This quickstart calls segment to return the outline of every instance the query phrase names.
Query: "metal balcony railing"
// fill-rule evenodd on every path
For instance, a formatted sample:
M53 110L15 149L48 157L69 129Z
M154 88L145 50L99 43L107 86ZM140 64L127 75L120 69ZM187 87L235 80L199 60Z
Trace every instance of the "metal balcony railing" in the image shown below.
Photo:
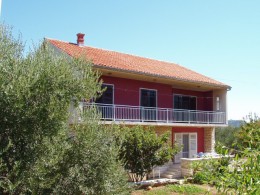
M101 117L103 120L114 121L119 121L142 122L150 122L173 123L188 123L209 124L226 124L226 113L224 112L209 111L191 110L186 110L165 108L134 106L125 105L107 104L86 103L82 102L83 109L87 109L89 107L95 107L101 113Z

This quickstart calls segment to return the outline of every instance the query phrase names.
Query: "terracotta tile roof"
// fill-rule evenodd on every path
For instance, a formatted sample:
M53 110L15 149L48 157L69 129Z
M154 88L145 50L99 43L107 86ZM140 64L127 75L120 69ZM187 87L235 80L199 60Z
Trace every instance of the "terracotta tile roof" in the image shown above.
M119 70L123 71L134 72L149 75L153 75L159 77L168 78L201 84L217 86L221 87L228 88L229 86L225 84L188 69L177 64L146 58L127 54L101 49L86 46L80 47L76 44L57 40L49 39L45 39L53 45L69 55L73 57L80 57L83 52L87 59L93 60L94 65L99 66L106 68L110 68Z

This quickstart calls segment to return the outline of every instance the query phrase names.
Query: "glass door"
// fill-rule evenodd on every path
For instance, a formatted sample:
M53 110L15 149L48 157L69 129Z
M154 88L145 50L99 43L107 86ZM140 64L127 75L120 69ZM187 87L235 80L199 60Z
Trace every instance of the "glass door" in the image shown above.
M141 111L142 120L149 121L155 121L157 117L156 118L157 114L156 110L157 104L157 95L156 90L142 89L141 88L140 100L140 104L142 108Z
M99 98L96 99L95 103L99 104L97 106L102 115L102 119L111 120L113 119L113 115L114 109L113 111L114 95L114 86L109 84L102 84L102 89L106 89Z
M183 134L182 137L182 146L183 144L182 153L182 158L189 158L189 134Z
M196 156L197 152L197 133L175 133L175 139L174 139L177 143L178 145L182 147L181 151L177 154L174 157L174 161L175 163L179 163L181 162L181 158L192 158Z

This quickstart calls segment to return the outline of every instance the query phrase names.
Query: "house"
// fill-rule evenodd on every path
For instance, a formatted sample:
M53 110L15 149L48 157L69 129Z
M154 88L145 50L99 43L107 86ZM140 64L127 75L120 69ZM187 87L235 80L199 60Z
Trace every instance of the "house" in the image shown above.
M80 53L84 52L87 59L91 59L94 64L93 68L98 70L102 73L103 87L107 88L102 97L97 100L96 104L102 115L105 124L115 123L129 125L135 125L154 126L158 134L165 132L170 132L171 142L176 141L183 145L182 151L175 157L174 162L179 163L181 158L191 158L201 152L206 153L210 153L214 152L215 135L215 127L227 127L227 91L232 88L225 84L176 64L107 50L86 46L84 44L84 34L80 33L77 36L77 43L71 43L59 40L45 39L57 51L72 57L77 57Z

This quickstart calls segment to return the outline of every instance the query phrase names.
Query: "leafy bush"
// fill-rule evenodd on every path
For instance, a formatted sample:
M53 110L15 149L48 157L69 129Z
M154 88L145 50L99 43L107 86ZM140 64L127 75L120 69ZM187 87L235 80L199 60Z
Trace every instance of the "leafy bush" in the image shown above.
M240 150L243 150L247 148L255 149L259 151L260 149L260 144L259 146L260 140L260 121L258 117L256 116L252 117L250 114L247 118L248 121L244 121L246 122L244 123L236 134L236 139L237 137L235 144Z
M218 160L211 159L210 161L204 161L201 165L202 172L195 173L194 178L198 177L198 181L199 180L205 181L203 176L201 175L205 174L207 182L215 185L218 190L226 193L231 192L237 194L260 194L260 177L259 173L260 167L260 148L259 144L260 132L260 123L258 118L253 118L249 117L249 121L245 122L237 134L237 146L239 154L237 154L235 158L224 157ZM228 154L228 151L222 149L222 154Z
M232 149L234 142L235 144L236 138L235 134L239 131L240 128L236 127L227 126L229 127L220 128L216 128L215 134L215 138L217 145L225 146ZM218 154L218 149L216 146L216 151Z
M206 174L202 171L195 173L193 177L193 183L200 184L208 183L208 175Z
M135 126L131 128L126 127L122 129L125 133L125 137L122 142L119 157L124 164L124 168L129 171L129 175L133 181L138 181L143 179L146 175L152 171L153 167L162 165L170 160L174 154L175 154L180 150L176 146L172 148L168 142L169 134L164 134L160 136L157 136L154 130L149 127L145 128L141 126Z

